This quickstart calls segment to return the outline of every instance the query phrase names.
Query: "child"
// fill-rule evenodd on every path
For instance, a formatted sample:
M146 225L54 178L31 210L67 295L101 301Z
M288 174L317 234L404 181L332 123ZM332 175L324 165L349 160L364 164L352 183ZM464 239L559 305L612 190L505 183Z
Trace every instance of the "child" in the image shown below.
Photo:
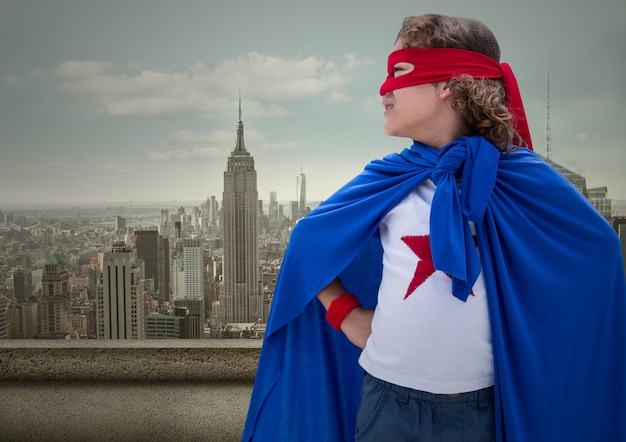
M386 134L413 139L411 148L376 161L298 224L292 236L279 277L243 440L328 440L553 441L626 440L626 290L620 244L612 228L564 178L534 154L517 85L508 65L499 63L499 47L491 32L479 21L433 15L406 18L388 60L388 76L382 87Z

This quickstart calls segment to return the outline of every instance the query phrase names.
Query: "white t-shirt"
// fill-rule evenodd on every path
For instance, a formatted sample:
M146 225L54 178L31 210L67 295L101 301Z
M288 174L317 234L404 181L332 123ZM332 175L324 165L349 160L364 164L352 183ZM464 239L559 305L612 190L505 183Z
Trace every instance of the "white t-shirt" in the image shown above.
M372 332L359 360L360 365L373 376L397 385L438 394L462 393L488 387L494 384L491 336L486 295L482 271L466 303L452 295L452 282L450 277L441 271L433 271L430 250L430 208L435 189L434 184L428 179L386 215L380 226L381 241L384 250L382 279L379 287L378 302L372 324Z

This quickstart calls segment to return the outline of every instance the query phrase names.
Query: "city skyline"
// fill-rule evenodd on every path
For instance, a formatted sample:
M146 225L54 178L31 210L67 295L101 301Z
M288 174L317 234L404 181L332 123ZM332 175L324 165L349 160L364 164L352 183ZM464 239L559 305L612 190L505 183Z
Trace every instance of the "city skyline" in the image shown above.
M223 171L236 143L237 102L241 93L247 148L255 158L260 199L266 200L274 190L281 201L297 201L297 174L306 174L308 201L321 201L362 170L367 162L408 146L411 141L384 136L382 110L377 91L386 74L386 58L404 16L431 12L479 18L493 30L501 45L502 61L510 63L519 81L537 153L545 154L546 80L550 74L552 159L586 177L589 187L608 186L610 199L626 200L626 154L623 149L626 60L621 56L626 35L626 3L617 0L529 2L443 0L428 9L414 1L400 0L391 5L370 1L295 3L277 0L260 3L249 0L220 3L150 1L112 2L61 0L53 2L0 0L0 150L0 211L15 204L59 203L70 205L141 201L203 201L212 195L221 196Z

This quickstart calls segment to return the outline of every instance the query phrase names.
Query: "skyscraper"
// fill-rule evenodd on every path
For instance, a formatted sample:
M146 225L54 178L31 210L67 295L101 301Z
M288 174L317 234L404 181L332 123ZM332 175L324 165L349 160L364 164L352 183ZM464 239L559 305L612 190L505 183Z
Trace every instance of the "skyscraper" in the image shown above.
M304 217L306 214L306 177L303 173L301 168L301 173L297 177L297 193L298 201L299 217Z
M169 238L160 234L157 230L136 230L134 233L134 241L136 249L137 258L144 261L144 279L153 279L155 291L163 301L169 301L170 284L169 245Z
M269 214L269 219L272 220L276 220L278 217L278 209L277 192L275 191L270 191Z
M201 239L183 239L183 270L184 298L204 299L204 251L202 246Z
M33 295L32 274L32 270L26 270L21 268L17 268L13 273L13 286L15 298L21 303L25 302L30 299Z
M140 281L141 269L137 262L135 249L130 248L123 242L115 242L111 251L102 253L99 260L101 267L100 279L97 291L97 339L145 339L145 333L143 295Z
M258 243L258 203L257 176L253 158L245 148L243 123L241 117L241 99L239 105L239 116L236 145L227 162L227 169L224 173L224 186L222 207L224 248L223 265L223 291L220 300L220 319L221 323L244 322L256 322L260 319L264 321L259 270Z
M41 282L42 290L42 294L40 302L40 335L43 337L59 337L70 333L70 300L69 281L70 277L65 264L61 257L57 254L52 254L44 267Z

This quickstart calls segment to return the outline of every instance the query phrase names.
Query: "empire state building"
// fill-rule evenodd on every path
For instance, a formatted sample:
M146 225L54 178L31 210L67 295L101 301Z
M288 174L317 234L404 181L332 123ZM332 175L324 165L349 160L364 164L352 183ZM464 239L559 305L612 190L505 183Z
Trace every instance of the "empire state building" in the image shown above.
M230 323L247 323L263 321L263 302L259 264L258 237L258 203L257 176L253 158L245 148L243 123L241 117L241 99L239 105L239 120L237 126L237 138L236 145L227 162L227 169L224 173L224 186L222 207L224 248L223 265L223 290L220 300L220 321L225 324Z

